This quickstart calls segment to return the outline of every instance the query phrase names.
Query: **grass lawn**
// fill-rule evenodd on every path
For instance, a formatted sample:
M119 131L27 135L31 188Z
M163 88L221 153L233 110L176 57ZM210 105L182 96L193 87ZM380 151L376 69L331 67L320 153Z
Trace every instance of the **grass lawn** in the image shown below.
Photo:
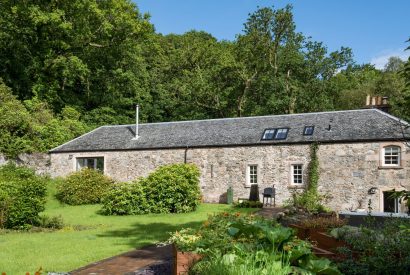
M24 232L0 233L0 272L5 272L9 275L29 273L33 274L40 266L45 271L54 271L67 272L98 260L113 256L136 248L166 240L168 237L168 233L184 227L197 227L212 213L224 211L239 211L227 205L209 204L201 204L196 212L183 214L153 214L137 216L104 216L97 214L101 206L97 205L74 206L60 205L53 197L53 186L49 186L50 191L45 213L50 216L61 215L67 225L64 229L58 231L33 233ZM242 212L250 212L254 209L242 209Z

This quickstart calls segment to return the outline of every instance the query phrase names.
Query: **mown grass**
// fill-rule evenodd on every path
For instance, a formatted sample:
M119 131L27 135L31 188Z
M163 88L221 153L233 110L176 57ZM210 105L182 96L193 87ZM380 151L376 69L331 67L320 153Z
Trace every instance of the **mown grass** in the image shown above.
M238 211L227 205L211 204L202 204L195 212L183 214L153 214L137 216L103 216L98 214L100 205L70 206L62 205L54 199L54 183L50 183L48 199L45 214L50 216L61 215L67 226L62 230L51 232L0 232L0 272L5 272L9 275L31 273L42 267L44 271L54 271L67 272L96 261L122 253L146 245L164 241L169 237L168 233L184 227L198 227L210 214L223 211ZM241 208L241 212L250 212L255 210Z

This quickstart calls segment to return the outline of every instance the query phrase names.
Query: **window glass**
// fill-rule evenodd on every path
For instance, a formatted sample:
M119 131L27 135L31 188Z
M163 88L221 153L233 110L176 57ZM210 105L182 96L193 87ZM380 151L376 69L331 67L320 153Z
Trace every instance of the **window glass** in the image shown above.
M299 184L297 185L303 184L303 168L302 164L294 164L296 165L292 165L292 183L295 184Z
M258 165L254 164L250 165L249 164L246 168L246 185L249 186L253 184L258 184Z
M95 157L93 158L78 158L76 159L77 161L76 169L79 170L86 167L92 169L97 169L102 172L104 172L104 158L102 157Z
M304 129L303 135L313 135L314 130L314 126L306 126Z
M396 166L400 165L400 150L401 148L397 146L389 146L384 148L384 164L387 165Z
M288 131L288 129L286 128L280 128L279 130L278 128L275 136L275 139L286 139Z
M274 136L275 132L275 129L267 129L267 131L266 129L262 138L262 140L272 140Z

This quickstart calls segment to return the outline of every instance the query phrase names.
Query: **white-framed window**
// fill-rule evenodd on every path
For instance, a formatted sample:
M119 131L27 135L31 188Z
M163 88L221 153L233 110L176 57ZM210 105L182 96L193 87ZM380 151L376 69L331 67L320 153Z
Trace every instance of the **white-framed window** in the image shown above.
M256 164L251 164L247 166L247 176L246 185L249 186L253 184L258 184L258 165Z
M400 166L401 159L401 147L392 145L394 146L387 146L383 147L383 166Z
M303 164L292 164L291 167L291 184L296 185L303 185Z
M102 157L83 157L79 158L76 158L76 169L77 171L83 169L83 168L87 168L99 170L99 171L104 172L104 158Z

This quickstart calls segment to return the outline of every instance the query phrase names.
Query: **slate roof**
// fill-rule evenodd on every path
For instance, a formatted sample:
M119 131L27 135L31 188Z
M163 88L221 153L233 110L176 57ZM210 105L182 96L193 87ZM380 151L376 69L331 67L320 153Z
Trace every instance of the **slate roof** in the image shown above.
M88 133L51 150L50 153L67 152L127 150L133 150L198 147L237 146L273 144L286 144L309 143L315 141L324 143L331 142L347 142L395 140L403 140L402 128L399 124L410 125L395 117L376 109L363 109L359 110L326 112L250 117L202 120L157 123L139 124L139 140L133 140L135 133L135 125L102 126ZM266 141L260 140L266 128L290 128L286 140L272 140ZM315 126L313 136L306 136L302 134L305 126ZM407 128L407 136L410 136L410 128Z

